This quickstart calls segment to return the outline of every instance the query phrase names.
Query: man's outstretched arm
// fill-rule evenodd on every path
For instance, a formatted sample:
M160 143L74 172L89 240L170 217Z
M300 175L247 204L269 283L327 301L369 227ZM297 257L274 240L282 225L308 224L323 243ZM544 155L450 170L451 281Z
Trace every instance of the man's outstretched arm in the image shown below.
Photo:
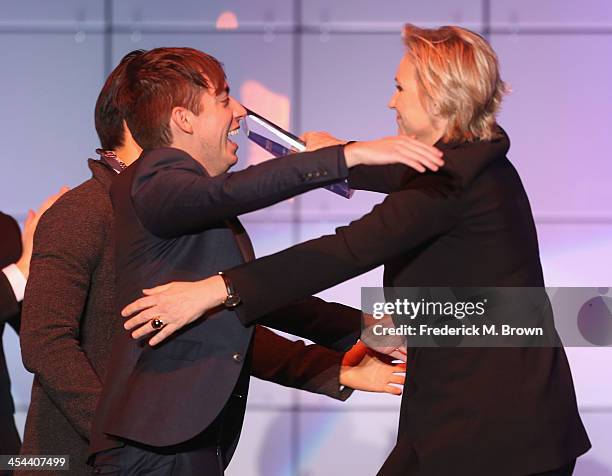
M346 226L338 228L335 234L308 241L279 252L225 271L225 276L232 282L242 302L234 309L244 325L251 325L269 313L366 272L451 229L458 219L456 207L457 200L438 189L439 183L429 184L431 177L423 176L423 188L403 190L391 194L368 214ZM167 324L149 340L151 345L157 344L177 330L201 317L204 312L223 305L228 295L226 283L219 275L196 282L175 282L144 291L146 296L125 307L122 312L125 318L137 313L125 323L125 328L132 331L133 338L139 338L154 331L149 322L159 315ZM185 301L193 304L176 309Z
M349 168L364 164L407 163L425 169L420 163L427 163L432 169L437 169L442 154L434 148L429 148L429 156L420 155L417 160L408 144L410 140L400 135L375 141L355 143L344 146L335 146L288 156L261 163L233 173L226 173L211 177L202 166L183 151L171 148L157 149L145 153L135 165L134 177L131 189L131 197L139 218L147 229L154 234L163 238L169 238L202 231L210 226L245 213L266 207L307 191L337 182L347 178Z
M329 349L346 352L359 340L362 314L360 310L338 303L327 302L317 297L308 297L290 304L266 315L261 320L259 324L312 341Z
M405 364L392 364L386 356L380 356L370 351L362 344L358 344L345 353L331 350L316 344L305 345L303 341L291 341L261 326L256 326L254 334L252 354L252 375L256 377L282 385L324 395L341 400L346 400L354 390L359 390L400 395L402 390L391 384L404 385L404 375L397 375L405 372Z

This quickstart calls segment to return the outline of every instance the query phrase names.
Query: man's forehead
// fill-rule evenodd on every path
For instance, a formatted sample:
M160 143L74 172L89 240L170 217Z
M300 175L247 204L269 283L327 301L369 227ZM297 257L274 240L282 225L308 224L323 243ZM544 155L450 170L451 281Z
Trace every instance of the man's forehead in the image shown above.
M229 95L230 93L230 88L226 81L224 84L224 86L220 91L218 95L220 96Z
M219 98L228 96L230 93L230 89L229 85L225 82L222 86L221 88L217 89L216 85L209 83L210 85L208 89L208 93L212 95L214 97Z

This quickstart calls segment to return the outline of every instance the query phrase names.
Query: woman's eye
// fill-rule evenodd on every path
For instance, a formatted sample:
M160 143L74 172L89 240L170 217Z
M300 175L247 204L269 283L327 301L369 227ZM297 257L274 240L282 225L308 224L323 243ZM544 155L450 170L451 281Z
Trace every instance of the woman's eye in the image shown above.
M403 91L402 87L399 85L397 85L395 86L397 91L399 92Z

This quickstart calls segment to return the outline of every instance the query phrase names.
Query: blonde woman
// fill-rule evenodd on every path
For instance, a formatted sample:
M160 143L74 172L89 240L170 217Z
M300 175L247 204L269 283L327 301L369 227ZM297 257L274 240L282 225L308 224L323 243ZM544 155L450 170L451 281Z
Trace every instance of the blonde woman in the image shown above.
M246 326L270 312L296 300L328 288L384 264L384 286L485 286L544 287L537 237L529 202L518 174L505 156L510 144L507 137L495 122L505 89L495 53L483 37L455 25L429 30L406 24L403 37L407 49L395 74L396 89L388 106L395 111L399 131L444 151L446 165L437 173L416 174L402 166L358 167L350 172L350 187L387 193L387 197L368 214L327 236L312 240L195 283L174 282L146 292L147 296L125 308L126 326L136 339L152 332L151 319L162 319L166 326L150 339L156 344L215 306L239 303L234 309ZM380 471L381 475L479 476L571 475L577 457L589 449L590 443L578 413L571 374L563 347L549 348L408 348L408 370L401 410L397 444ZM314 148L339 142L325 133L307 134L308 145Z

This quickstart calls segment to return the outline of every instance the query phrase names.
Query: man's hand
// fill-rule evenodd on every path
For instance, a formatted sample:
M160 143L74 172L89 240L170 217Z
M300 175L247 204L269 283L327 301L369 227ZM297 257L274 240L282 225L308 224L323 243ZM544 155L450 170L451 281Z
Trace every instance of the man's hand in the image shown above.
M144 297L133 302L122 310L122 317L133 316L124 323L124 328L132 333L133 339L138 339L153 332L157 333L149 340L149 344L153 346L158 344L175 332L199 318L207 311L221 305L227 297L227 293L224 281L220 276L213 276L204 280L193 282L173 282L150 289L143 290ZM156 319L161 320L164 326L160 329L155 329L152 322Z
M57 194L52 195L47 198L36 212L29 210L24 226L22 237L22 254L19 260L15 263L25 278L27 279L29 275L29 270L33 248L33 240L36 227L43 213L52 206L59 197L70 189L64 185Z
M405 379L406 363L393 364L391 358L377 353L367 348L360 340L344 356L340 372L340 384L358 390L383 393L389 393L395 395L401 395L402 390L394 385L404 385Z
M321 131L319 132L310 131L312 132L306 132L301 138L306 144L306 151L313 151L322 148L337 145L345 144L349 141L339 139L326 132Z
M345 147L344 152L348 168L358 165L380 165L401 163L423 173L427 168L435 172L444 164L442 152L433 146L429 146L419 141L415 137L401 135L383 138L378 140L352 143ZM348 141L336 138L326 132L307 132L301 137L306 143L307 151L316 150L323 147L344 144Z

